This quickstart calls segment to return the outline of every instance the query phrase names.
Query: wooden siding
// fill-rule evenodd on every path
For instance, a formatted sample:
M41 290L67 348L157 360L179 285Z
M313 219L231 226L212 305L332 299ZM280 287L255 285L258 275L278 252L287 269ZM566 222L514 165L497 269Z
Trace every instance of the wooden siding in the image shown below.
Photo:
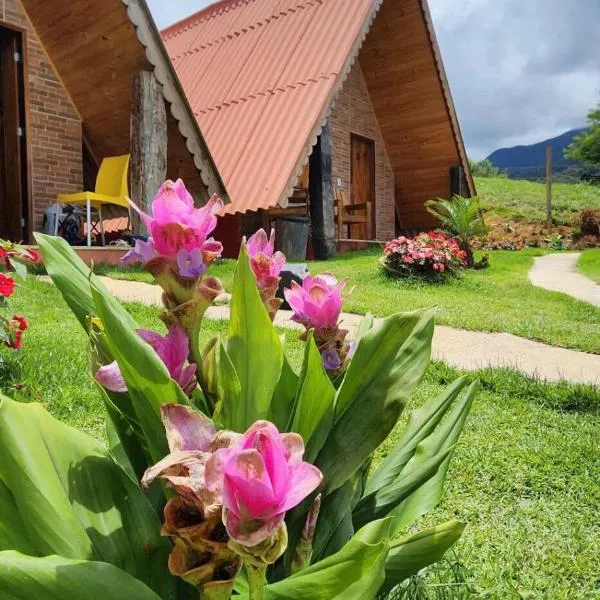
M428 28L428 14L420 0L403 0L403 2L384 1L359 55L359 60L370 94L394 174L397 211L402 229L411 229L435 224L423 207L424 200L437 197L448 198L450 193L450 168L464 161L461 150L460 132L455 129L449 95L444 76L437 61L435 42Z

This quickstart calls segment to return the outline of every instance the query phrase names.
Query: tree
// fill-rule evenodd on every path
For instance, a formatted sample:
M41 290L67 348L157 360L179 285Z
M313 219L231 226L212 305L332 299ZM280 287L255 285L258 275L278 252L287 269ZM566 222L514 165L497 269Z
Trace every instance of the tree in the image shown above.
M591 110L588 115L588 130L584 133L576 137L572 143L565 150L565 158L577 160L587 164L600 165L600 105L595 109Z
M469 163L472 175L476 177L493 178L505 178L507 174L494 165L488 158L480 161L476 161L469 159Z

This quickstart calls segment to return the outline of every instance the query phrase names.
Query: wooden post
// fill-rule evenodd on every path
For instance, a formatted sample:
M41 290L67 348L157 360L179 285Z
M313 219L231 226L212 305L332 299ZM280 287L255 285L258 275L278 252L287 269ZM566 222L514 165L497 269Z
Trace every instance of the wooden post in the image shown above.
M131 149L130 192L131 198L145 212L149 212L152 201L159 187L166 179L167 159L167 124L166 109L162 89L153 72L142 71L135 74L133 81L133 99L130 126L130 145ZM137 235L147 235L147 230L137 213L133 211L132 216L133 232Z
M331 139L329 123L326 123L310 157L309 166L309 189L312 232L312 242L314 253L316 259L323 260L335 255L335 231L334 200L332 180L331 149Z
M552 225L552 195L553 163L553 150L551 146L546 147L546 211L547 215L546 224L549 229Z

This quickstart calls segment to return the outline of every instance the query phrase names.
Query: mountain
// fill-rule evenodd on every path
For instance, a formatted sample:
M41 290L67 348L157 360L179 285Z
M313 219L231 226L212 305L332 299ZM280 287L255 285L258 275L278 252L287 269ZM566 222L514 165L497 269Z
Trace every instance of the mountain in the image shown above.
M579 167L578 161L564 159L564 149L571 144L574 138L584 132L585 127L568 131L556 137L531 145L523 145L496 150L487 158L492 164L506 172L509 177L517 179L542 179L545 175L546 148L550 145L553 149L553 163L554 171L558 173L567 169Z

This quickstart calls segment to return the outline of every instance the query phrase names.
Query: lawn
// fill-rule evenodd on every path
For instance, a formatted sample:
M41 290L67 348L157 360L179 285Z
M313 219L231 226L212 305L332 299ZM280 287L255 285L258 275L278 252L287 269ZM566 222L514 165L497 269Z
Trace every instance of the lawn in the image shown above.
M546 198L546 191L545 184L520 180L514 180L503 178L476 178L475 183L482 206L488 214L508 218L512 220L540 223L545 222ZM553 218L558 225L577 226L577 217L582 208L589 206L600 207L600 186L593 186L586 183L574 184L557 183L553 185Z
M469 525L456 551L458 560L464 565L474 596L500 599L537 598L580 600L598 597L600 541L600 454L600 391L584 386L546 385L506 371L492 370L482 373L484 389L477 400L454 457L445 498L434 514L427 516L426 523L454 518L464 519ZM1 353L8 361L0 375L0 390L16 399L41 401L57 417L102 439L102 405L93 383L86 373L86 337L55 289L49 285L30 279L11 302L13 310L25 313L31 322L22 354ZM433 365L420 388L417 404L457 376L458 372L438 363ZM128 308L142 326L159 327L154 309L131 304ZM295 331L287 331L288 349L296 368L303 349ZM431 598L464 598L451 591L457 588L431 588ZM203 339L224 331L224 323L205 323ZM379 451L377 459L384 455L400 432L400 427Z
M345 311L363 314L369 310L377 316L386 316L401 310L409 310L428 305L437 305L439 309L438 323L466 329L496 332L505 332L559 346L600 353L600 310L563 294L548 291L532 286L526 277L535 257L544 254L543 250L527 249L519 252L501 251L490 251L491 269L466 272L463 277L443 284L430 284L391 278L378 269L377 258L380 250L362 251L344 254L325 262L314 261L308 266L312 272L330 271L340 278L349 277L351 286L356 286L345 306ZM126 270L113 267L103 267L98 271L111 276L152 282L151 275L140 270ZM211 273L221 278L226 289L231 289L234 261L220 261L211 268Z
M578 267L581 272L592 279L597 283L600 284L600 249L590 249L583 252L578 262Z

